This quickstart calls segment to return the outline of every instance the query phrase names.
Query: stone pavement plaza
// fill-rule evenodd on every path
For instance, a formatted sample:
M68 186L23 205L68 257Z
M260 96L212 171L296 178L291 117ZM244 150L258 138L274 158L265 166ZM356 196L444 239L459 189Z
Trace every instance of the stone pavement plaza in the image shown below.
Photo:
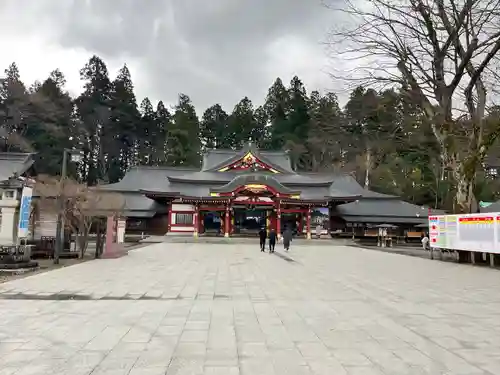
M288 255L280 249L278 254L259 253L258 244L213 245L164 243L152 245L130 252L129 257L113 260L97 260L13 281L0 285L0 374L142 375L177 374L236 375L301 374L333 375L478 374L500 374L500 272L490 269L429 260L343 246L294 246Z

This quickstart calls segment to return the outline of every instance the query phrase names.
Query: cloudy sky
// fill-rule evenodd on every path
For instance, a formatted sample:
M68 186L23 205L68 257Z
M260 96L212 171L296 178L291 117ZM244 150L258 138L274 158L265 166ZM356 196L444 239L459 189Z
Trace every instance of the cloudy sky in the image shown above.
M309 90L316 89L334 91L341 91L327 74L331 64L324 42L336 16L334 12L323 7L320 0L0 0L0 67L3 71L13 60L18 64L24 82L31 82L44 79L51 70L59 67L67 77L69 92L76 93L82 90L78 72L92 54L97 54L106 61L112 77L126 61L131 71L138 99L148 96L155 101L161 99L168 103L175 102L178 92L184 92L191 97L199 110L219 102L229 111L243 96L248 96L257 104L261 103L269 86L278 75L288 83L293 75L299 75Z

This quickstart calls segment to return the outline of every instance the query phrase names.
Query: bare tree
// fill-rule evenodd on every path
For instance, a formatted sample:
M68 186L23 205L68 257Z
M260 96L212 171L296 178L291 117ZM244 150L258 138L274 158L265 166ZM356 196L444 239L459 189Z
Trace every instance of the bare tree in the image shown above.
M72 232L77 234L77 242L81 257L83 257L88 246L91 227L97 218L104 216L117 215L123 212L125 205L124 197L120 194L103 190L98 187L100 186L90 187L80 184L73 180L67 179L63 181L50 176L39 176L35 188L36 195L40 198L39 204L40 210L46 210L58 214L59 212L58 197L60 193L64 198L64 208L62 213L66 224Z
M332 46L338 47L336 57L357 61L358 68L351 71L348 78L366 84L401 85L409 88L405 92L413 102L421 108L432 127L432 133L439 145L442 159L452 173L455 187L455 200L458 210L469 211L475 201L473 192L477 168L482 162L488 150L500 133L500 123L493 127L485 125L485 118L493 97L492 93L500 78L499 66L500 36L500 0L369 0L361 4L346 0L347 7L338 10L347 21L346 25L340 26L332 32Z

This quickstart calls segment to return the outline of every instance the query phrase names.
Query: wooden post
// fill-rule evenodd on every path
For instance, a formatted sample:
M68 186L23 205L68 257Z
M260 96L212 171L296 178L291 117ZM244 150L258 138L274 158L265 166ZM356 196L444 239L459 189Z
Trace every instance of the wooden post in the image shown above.
M109 216L107 219L106 234L105 246L104 251L102 254L102 258L107 259L114 258L118 258L122 256L127 255L127 251L123 247L123 245L117 242L117 222L118 224L117 218L113 216Z
M231 225L230 216L230 203L227 203L226 207L225 216L224 220L225 220L224 226L225 234L224 232L224 237L228 238L230 234L230 223Z
M280 202L278 199L277 206L277 212L276 225L276 229L278 241L281 237L281 211Z
M306 225L306 238L310 240L311 238L311 208L309 207L307 212Z
M198 237L199 225L199 205L197 204L195 204L195 211L193 217L193 227L194 225L193 237Z
M172 204L171 202L168 208L167 221L167 232L168 234L171 230L172 218Z

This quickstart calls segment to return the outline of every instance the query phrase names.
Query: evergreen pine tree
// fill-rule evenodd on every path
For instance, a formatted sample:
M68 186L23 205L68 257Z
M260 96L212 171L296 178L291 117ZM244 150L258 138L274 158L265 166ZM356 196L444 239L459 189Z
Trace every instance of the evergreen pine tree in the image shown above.
M309 165L308 169L315 171L320 171L337 170L344 165L343 151L348 148L345 143L346 139L343 132L342 123L342 113L336 95L332 93L322 96L316 91L312 91L309 101L309 113L310 119L308 140L307 143Z
M105 130L105 141L111 145L108 151L109 168L108 173L110 181L119 181L131 166L138 164L139 160L140 136L144 133L141 127L140 114L138 109L132 81L128 67L126 65L120 69L116 79L112 82L110 123Z
M270 127L269 132L270 136L269 143L269 147L272 149L279 150L283 148L287 138L287 134L290 132L288 120L289 110L289 93L283 84L282 79L278 78L276 80L270 88L267 95L264 107Z
M26 124L25 138L27 139L36 151L37 172L43 174L56 175L60 173L61 169L61 162L65 148L70 148L77 145L72 121L73 105L72 100L69 94L64 88L66 82L64 76L59 70L54 70L44 82L38 85L34 86L30 95L30 103L31 109L29 119ZM68 174L75 177L76 173L74 164L68 164Z
M289 111L287 125L287 132L283 135L285 144L285 148L289 150L294 164L296 168L306 168L310 162L308 159L308 154L306 144L309 133L309 124L310 120L308 106L308 100L305 88L301 80L296 76L292 79L288 93L289 102L288 107Z
M176 105L172 123L170 127L167 131L167 164L174 166L199 166L200 162L200 141L198 137L199 133L199 121L194 107L191 102L190 98L184 94L180 94L178 104Z
M200 139L203 149L230 148L232 143L228 126L228 115L218 103L205 110L200 123Z
M79 172L87 183L91 185L103 180L109 180L107 159L104 149L108 152L107 145L114 136L111 132L107 131L106 127L108 126L111 112L110 102L112 85L108 74L108 70L104 62L98 57L94 55L85 66L81 69L80 73L81 79L85 81L84 92L75 100L77 109L76 120L80 125L80 141L83 147L85 162L85 167ZM103 134L106 147L103 148Z
M158 135L156 132L156 115L150 100L146 96L140 104L141 120L141 126L139 127L137 136L139 143L139 163L142 165L153 165L155 162L155 151L157 144Z
M254 141L253 137L255 132L256 124L254 114L253 105L249 98L245 97L236 105L229 119L229 123L230 133L233 137L233 148L240 148L249 141Z
M0 147L2 151L32 151L32 146L24 137L28 112L29 102L28 93L24 84L21 80L19 70L16 64L12 63L5 71L4 77L0 79Z
M159 101L156 109L155 118L155 126L157 137L155 140L155 160L154 164L159 165L167 163L167 142L168 132L171 127L172 116L162 101Z

